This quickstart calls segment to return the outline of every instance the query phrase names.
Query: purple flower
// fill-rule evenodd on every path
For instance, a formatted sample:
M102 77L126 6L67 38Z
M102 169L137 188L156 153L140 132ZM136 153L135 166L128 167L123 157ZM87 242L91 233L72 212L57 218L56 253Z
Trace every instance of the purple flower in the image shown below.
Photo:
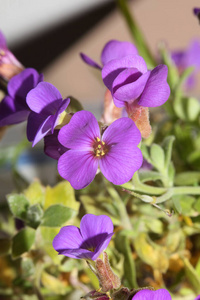
M65 153L69 149L63 146L58 140L58 136L59 130L54 130L54 133L52 134L46 135L44 138L44 151L46 155L54 159L58 160L61 155Z
M193 300L200 300L200 295L199 295Z
M170 293L167 290L163 289L155 290L157 291L149 290L145 289L138 292L133 296L132 300L150 300L148 299L155 300L172 300Z
M172 59L176 65L179 70L180 73L182 73L186 68L190 67L194 67L194 70L187 80L186 84L186 88L190 89L194 87L196 82L196 77L197 73L200 69L200 42L197 40L192 41L189 46L185 51L173 51L171 55Z
M128 55L134 55L138 53L137 49L136 48L132 43L128 42L123 42L115 40L112 40L107 43L106 44L103 49L101 55L101 61L103 66L107 64L108 62L112 60L119 59ZM86 55L82 53L80 55L84 62L93 67L101 70L102 68L101 66Z
M155 107L164 104L167 100L170 94L170 90L169 86L167 82L167 78L168 70L166 65L160 65L155 68L151 71L147 70L146 64L143 58L137 55L131 55L121 58L112 60L105 65L102 70L102 76L105 86L111 91L115 105L118 107L122 107L126 106L137 105L145 107Z
M141 135L134 122L128 118L121 118L113 122L104 132L101 139L100 133L100 129L97 121L93 114L87 111L79 111L73 115L68 125L62 127L58 136L59 142L65 147L70 149L59 158L58 165L58 170L60 175L71 183L72 187L76 189L82 189L91 183L95 176L99 165L102 172L105 177L114 184L120 185L130 180L135 172L141 167L142 161L142 156L141 151L137 147L141 139Z
M92 214L86 214L82 219L80 223L80 229L75 226L66 226L62 227L59 233L55 237L53 241L53 246L56 251L60 254L64 255L68 257L79 259L96 260L102 251L106 249L110 241L113 234L113 224L111 220L108 216L104 215L97 216Z
M33 146L40 141L43 137L49 133L53 133L55 127L62 122L66 114L65 110L69 104L70 100L69 98L63 100L61 95L59 91L51 84L46 82L42 82L37 85L37 87L29 92L27 96L27 103L30 109L32 110L28 118L27 131L27 136L29 141L33 142Z
M22 65L16 58L12 53L7 47L6 41L5 37L1 31L0 32L0 76L4 77L7 80L11 79L13 76L21 72L24 68Z
M43 80L43 75L39 75L35 69L28 68L24 70L20 73L11 78L9 82L7 87L8 93L4 98L0 104L0 126L3 126L15 124L25 121L28 117L30 110L26 102L26 97L28 92L32 89L36 87L39 82Z
M200 13L200 8L194 8L193 10L194 16L195 14L198 18Z

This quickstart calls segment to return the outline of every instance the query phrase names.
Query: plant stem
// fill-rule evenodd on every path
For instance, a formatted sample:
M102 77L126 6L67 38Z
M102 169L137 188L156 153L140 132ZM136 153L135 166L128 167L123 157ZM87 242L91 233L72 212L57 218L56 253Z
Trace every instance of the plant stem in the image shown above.
M144 37L134 18L131 14L127 4L126 0L116 0L120 10L125 19L133 37L135 42L135 44L141 56L145 59L146 63L152 67L154 67L156 66L156 62L148 46Z

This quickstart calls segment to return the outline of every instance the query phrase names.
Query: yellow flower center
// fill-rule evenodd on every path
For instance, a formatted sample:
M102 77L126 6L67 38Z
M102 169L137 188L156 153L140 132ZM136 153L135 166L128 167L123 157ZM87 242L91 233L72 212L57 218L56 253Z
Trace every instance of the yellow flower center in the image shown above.
M109 150L108 146L106 145L104 141L101 141L99 137L97 137L93 145L94 153L95 156L97 157L101 157L105 155Z

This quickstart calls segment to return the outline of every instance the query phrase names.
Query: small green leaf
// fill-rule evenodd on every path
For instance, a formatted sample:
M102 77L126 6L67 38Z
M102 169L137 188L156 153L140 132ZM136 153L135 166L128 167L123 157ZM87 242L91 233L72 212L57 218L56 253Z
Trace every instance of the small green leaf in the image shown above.
M189 97L187 100L187 116L189 121L195 121L197 118L200 112L200 105L199 100L195 99L197 98Z
M159 172L153 171L142 171L140 172L139 173L140 181L142 182L151 181L162 180L162 176Z
M150 149L150 151L152 163L158 170L163 171L165 168L165 155L163 150L159 145L155 144L153 144Z
M191 264L187 258L185 258L183 259L185 270L186 276L192 285L195 290L197 294L200 294L200 278L198 274Z
M20 219L24 220L26 219L26 215L28 207L29 207L29 203L27 199L24 195L20 194L12 194L7 196L9 206L11 211L14 216Z
M41 219L43 215L43 211L40 204L37 204L33 205L28 208L26 217L27 221L26 223L31 227L36 229L39 225L41 221Z
M45 190L44 188L38 180L35 180L24 192L25 197L29 200L30 204L33 205L38 203L43 204L44 202L44 196Z
M144 158L150 163L151 163L151 159L149 153L148 147L144 144L142 142L141 146L141 150Z
M24 253L30 250L30 249L34 243L35 239L35 234L36 234L34 229L27 227L18 232L13 238L12 249L12 256L13 258L17 258L23 254Z
M189 185L195 185L200 182L200 172L182 172L184 173L180 173L175 176L175 184L180 186Z
M195 201L194 208L195 210L200 213L200 198L199 198Z
M130 247L128 238L122 235L118 234L117 234L115 238L115 244L116 248L124 257L124 275L126 286L130 288L134 288L138 287L136 279L136 271L134 261L132 257L131 247Z
M168 168L171 160L172 150L173 143L175 139L175 137L173 136L167 136L164 140L162 144L165 154L165 167Z
M61 226L70 219L74 216L76 215L76 211L63 205L59 204L55 205L53 205L48 208L44 213L42 221L42 225L44 226L53 227L59 227Z
M180 214L182 213L182 208L180 202L180 195L175 195L177 196L173 196L172 199L174 206L177 212Z

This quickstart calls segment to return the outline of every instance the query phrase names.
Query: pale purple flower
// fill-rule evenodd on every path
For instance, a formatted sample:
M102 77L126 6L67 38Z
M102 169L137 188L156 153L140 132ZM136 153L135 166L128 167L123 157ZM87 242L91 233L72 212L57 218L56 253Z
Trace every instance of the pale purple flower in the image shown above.
M97 216L92 214L86 214L82 219L80 223L80 229L75 226L66 226L62 227L59 233L55 237L53 241L53 247L58 253L72 258L79 259L96 260L103 250L104 251L107 247L113 234L113 224L111 220L108 216L104 215Z
M58 136L59 130L57 129L55 130L54 130L53 134L49 134L44 137L44 151L46 155L54 159L58 160L61 155L65 153L69 149L63 146L58 140Z
M141 139L141 135L134 122L128 118L121 118L115 121L106 129L101 138L100 129L97 121L93 114L88 111L80 111L75 113L68 124L61 128L58 137L60 143L65 147L70 149L61 156L58 161L58 171L61 176L70 182L75 189L82 189L92 182L97 172L98 166L105 177L114 184L119 185L123 184L131 179L134 173L141 167L142 161L142 155L140 150L137 146Z
M13 54L7 47L7 45L5 37L1 31L0 32L0 76L1 76L8 80L12 78L15 75L22 71L24 68L22 65L16 58Z
M37 87L29 92L27 96L27 103L31 111L31 112L28 118L27 131L27 137L29 141L33 142L33 146L40 141L43 137L49 133L53 133L55 127L59 124L61 115L65 110L69 104L70 100L69 98L63 100L61 95L59 91L51 84L47 82L42 82L37 85Z
M165 289L160 289L155 291L146 289L145 289L138 292L133 296L132 300L164 300L172 300L170 293Z
M138 53L137 49L136 48L132 43L125 41L123 42L115 40L110 40L112 41L107 42L102 51L101 56L101 62L103 66L107 64L108 62L112 60L119 59L128 55L134 55ZM101 70L102 68L101 66L86 55L82 53L80 55L84 62L93 67Z
M4 97L0 104L0 126L3 126L15 124L25 121L30 113L30 109L26 102L26 97L28 92L37 86L37 84L43 80L43 75L38 74L36 70L31 68L27 68L17 75L11 78L9 82L7 87L8 95Z
M186 88L190 89L194 87L196 83L197 72L200 70L200 44L199 40L193 40L190 44L188 48L185 50L177 51L173 51L171 55L172 59L176 65L180 73L182 73L185 69L189 67L193 67L194 69L192 73L189 77L186 82Z
M200 295L199 295L193 300L200 300Z
M144 60L141 56L135 55L131 55L121 58L112 60L105 65L102 70L102 76L105 86L111 91L115 105L118 107L124 107L132 105L137 105L145 107L155 107L164 104L167 100L170 94L170 89L167 80L168 69L166 65L160 65L150 71L147 68L146 64Z

